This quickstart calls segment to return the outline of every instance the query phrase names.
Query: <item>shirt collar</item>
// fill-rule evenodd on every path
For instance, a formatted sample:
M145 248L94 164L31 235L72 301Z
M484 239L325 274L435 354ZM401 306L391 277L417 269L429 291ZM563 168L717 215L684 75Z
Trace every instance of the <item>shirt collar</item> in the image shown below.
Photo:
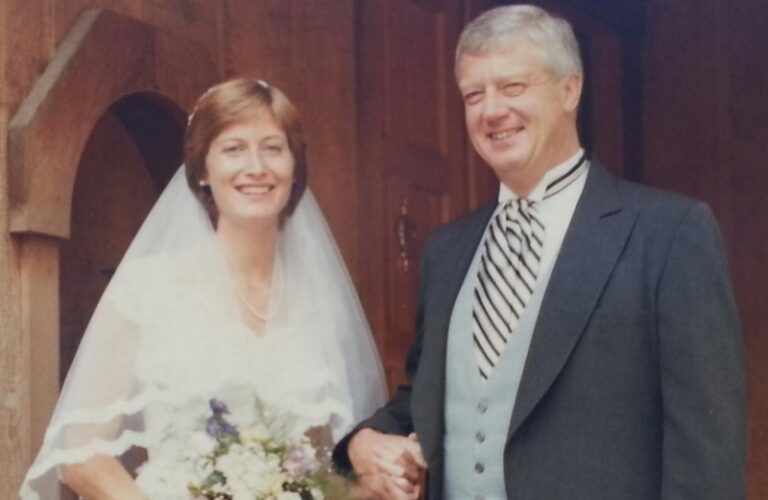
M526 198L533 201L541 201L544 197L546 186L551 182L568 172L581 157L585 153L582 147L574 155L563 162L548 170L540 180L531 192ZM499 204L503 204L510 200L515 200L519 198L511 188L500 182L500 187L498 199Z

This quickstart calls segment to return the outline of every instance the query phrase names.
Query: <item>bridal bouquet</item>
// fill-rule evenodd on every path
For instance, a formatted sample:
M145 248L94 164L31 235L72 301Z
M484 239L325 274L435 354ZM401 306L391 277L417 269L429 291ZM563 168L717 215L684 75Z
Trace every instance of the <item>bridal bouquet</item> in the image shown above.
M331 480L329 452L327 448L316 449L304 433L298 435L289 415L272 415L264 405L257 402L256 420L252 425L237 427L226 420L225 415L230 414L227 404L213 398L209 403L212 414L206 423L205 430L196 432L191 436L189 446L197 452L190 456L200 480L188 484L188 489L195 500L322 500L326 493L340 486Z
M158 498L180 498L181 490L187 491L182 496L199 500L317 500L344 497L342 482L334 479L330 469L330 453L327 447L315 448L294 419L288 414L273 414L259 400L247 426L242 421L238 427L226 420L230 410L224 402L213 398L209 403L211 412L204 429L190 429L183 425L168 435L164 447L156 449L152 459L142 467L141 483Z

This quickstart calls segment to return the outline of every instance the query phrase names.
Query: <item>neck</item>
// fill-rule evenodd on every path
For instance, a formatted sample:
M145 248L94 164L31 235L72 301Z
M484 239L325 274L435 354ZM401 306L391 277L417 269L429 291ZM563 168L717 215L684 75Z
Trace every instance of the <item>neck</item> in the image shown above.
M577 153L581 146L574 128L573 133L568 134L561 140L557 146L551 148L552 153L544 156L537 164L520 171L511 172L500 181L512 190L518 197L523 198L528 196L538 184L548 171L561 164Z
M254 287L260 285L268 285L271 281L273 265L275 257L278 232L278 223L269 223L258 226L240 226L231 223L225 219L220 219L216 231L216 237L228 266L236 283L245 287Z

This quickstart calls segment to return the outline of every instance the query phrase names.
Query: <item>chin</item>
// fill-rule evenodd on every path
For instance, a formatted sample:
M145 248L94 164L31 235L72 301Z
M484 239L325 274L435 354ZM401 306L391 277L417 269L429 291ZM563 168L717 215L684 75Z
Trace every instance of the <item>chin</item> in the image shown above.
M487 151L485 155L481 155L488 165L489 165L496 171L507 171L514 170L525 164L529 158L529 155L524 151L522 151L518 148L511 148L505 151Z
M231 226L238 227L263 227L273 225L277 225L279 220L279 211L272 210L264 211L244 210L227 214L220 214L219 219L220 224L223 218L228 221Z
M507 173L513 173L522 171L525 167L526 162L525 159L517 158L511 158L508 156L501 158L493 158L489 160L486 160L497 175L501 175Z
M280 211L276 210L271 210L267 212L261 212L256 214L252 213L243 215L242 220L247 223L251 224L260 225L264 225L275 224L279 221L279 217Z

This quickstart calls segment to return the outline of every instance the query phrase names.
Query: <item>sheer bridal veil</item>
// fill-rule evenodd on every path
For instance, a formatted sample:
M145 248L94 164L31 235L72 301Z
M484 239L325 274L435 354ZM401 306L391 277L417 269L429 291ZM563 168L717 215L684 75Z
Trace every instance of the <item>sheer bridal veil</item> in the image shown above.
M168 396L148 381L135 361L136 354L146 340L140 316L170 317L168 331L181 321L189 331L222 327L221 317L237 315L237 308L231 308L232 284L224 267L196 256L215 254L214 231L208 215L187 186L184 167L179 168L134 239L90 320L54 411L40 451L26 477L20 493L23 499L58 499L58 467L63 464L77 463L99 454L119 457L132 447L148 447L154 438L144 425L144 410L160 398ZM323 397L334 400L342 410L336 413L337 425L331 430L337 440L355 423L369 415L384 402L385 386L380 360L353 284L318 205L311 192L306 191L294 214L282 226L278 247L282 296L272 299L277 321L282 317L295 326L291 334L310 347L319 364L330 370L330 381ZM178 283L165 287L166 268L181 268ZM165 331L152 331L152 336L165 336ZM194 284L185 289L186 278ZM196 342L198 338L190 335L188 342ZM214 339L218 332L206 332Z

